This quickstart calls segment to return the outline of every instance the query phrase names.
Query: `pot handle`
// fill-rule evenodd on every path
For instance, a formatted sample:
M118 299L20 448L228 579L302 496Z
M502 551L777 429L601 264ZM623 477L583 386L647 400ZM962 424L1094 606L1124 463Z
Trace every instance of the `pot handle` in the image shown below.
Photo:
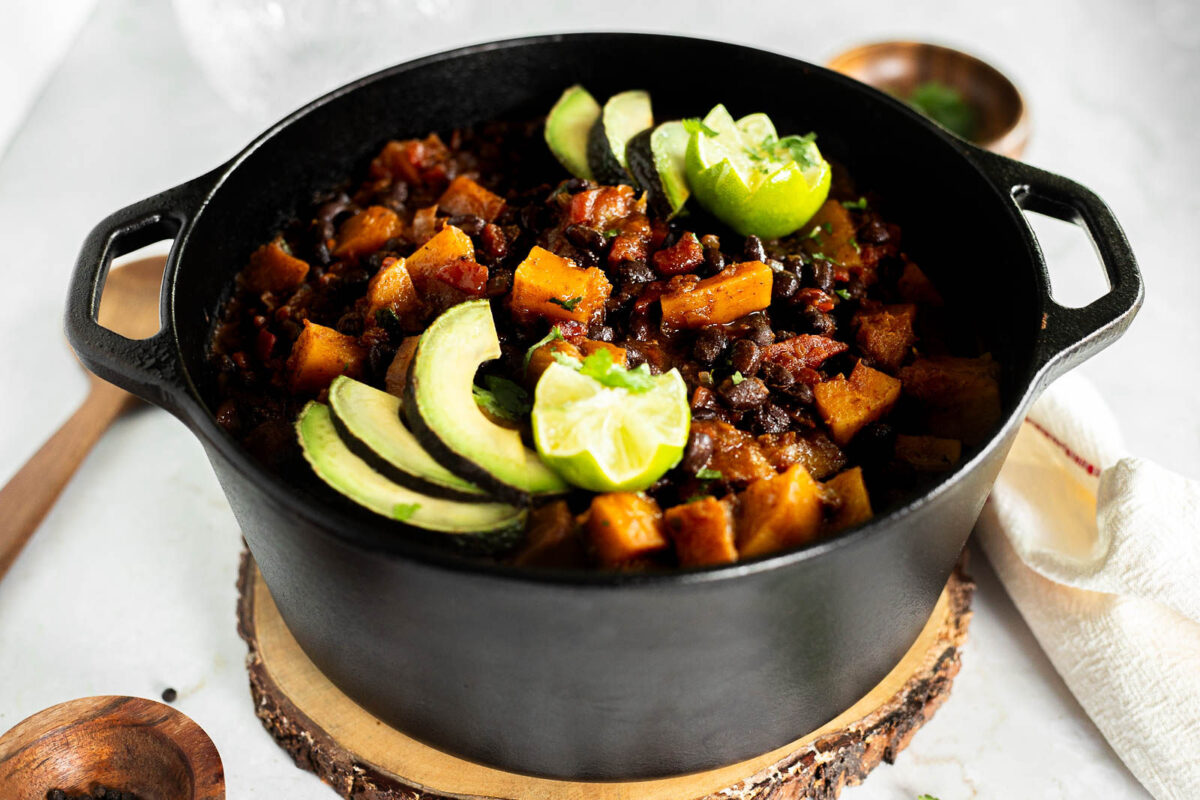
M1081 226L1088 234L1106 272L1109 291L1086 306L1071 309L1058 303L1052 297L1049 275L1043 266L1039 274L1045 311L1035 353L1043 386L1088 359L1116 340L1126 329L1142 303L1144 296L1143 280L1128 240L1111 210L1094 192L1069 179L981 149L973 148L973 159L995 186L1010 196L1021 211L1032 211ZM1037 245L1031 229L1029 234Z
M189 395L176 340L170 305L177 263L178 235L189 225L215 181L209 173L115 212L96 226L85 239L70 282L65 319L66 336L81 362L95 374L146 401L179 414ZM174 239L164 270L160 304L160 330L148 339L132 340L99 325L96 316L112 259L165 239Z

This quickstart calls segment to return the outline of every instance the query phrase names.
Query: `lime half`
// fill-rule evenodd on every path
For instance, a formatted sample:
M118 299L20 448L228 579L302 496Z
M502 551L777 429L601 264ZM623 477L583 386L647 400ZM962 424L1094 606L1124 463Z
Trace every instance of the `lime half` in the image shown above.
M771 120L764 114L751 114L735 122L723 105L717 105L692 132L685 156L685 166L689 186L700 203L712 213L742 235L754 234L764 238L777 238L796 231L813 216L827 198L831 181L831 168L819 151L812 135L779 137Z
M537 383L532 414L533 433L539 456L571 484L593 491L638 491L649 487L680 460L688 437L690 416L685 383L676 369L653 378L654 385L646 391L634 392L618 387L610 387L561 363L553 363Z

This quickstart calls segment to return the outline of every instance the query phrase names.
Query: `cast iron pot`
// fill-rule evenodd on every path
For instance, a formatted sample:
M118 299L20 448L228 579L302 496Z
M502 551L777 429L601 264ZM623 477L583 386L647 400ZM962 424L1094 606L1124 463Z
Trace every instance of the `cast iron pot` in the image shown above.
M775 748L833 718L878 683L914 641L944 587L1029 404L1046 383L1107 345L1124 331L1142 300L1142 285L1131 249L1111 212L1092 192L1068 180L977 149L949 135L898 101L843 76L788 57L723 43L654 35L588 34L509 40L423 58L353 83L292 114L215 171L117 212L99 225L84 244L70 291L66 331L81 360L94 372L178 416L202 442L287 626L317 666L351 698L406 733L453 753L507 770L572 779L647 779L728 764ZM929 270L952 308L966 309L986 346L1004 367L1005 421L993 438L926 494L830 541L737 565L655 575L523 571L474 561L415 542L293 487L258 464L215 421L207 401L206 345L218 303L250 252L304 206L314 189L330 187L359 171L384 142L497 118L526 119L545 113L564 87L577 81L600 97L634 86L651 90L659 117L702 114L720 100L738 114L767 111L784 133L818 131L823 151L892 201L888 211L903 227L907 249ZM95 315L110 259L161 238L175 238L162 286L162 332L134 342L98 326ZM1110 292L1084 308L1068 309L1051 300L1047 270L1022 208L1081 224L1095 243L1109 280Z

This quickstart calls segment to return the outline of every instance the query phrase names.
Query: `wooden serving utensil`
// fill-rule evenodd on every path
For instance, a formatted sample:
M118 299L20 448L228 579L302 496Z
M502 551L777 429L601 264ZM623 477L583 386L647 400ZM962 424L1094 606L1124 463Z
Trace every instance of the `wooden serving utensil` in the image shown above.
M0 493L0 580L4 576L26 543L40 524L84 458L113 421L139 403L132 395L88 372L90 391L81 406L11 479ZM98 318L101 325L129 338L138 339L153 335L160 327L158 301L165 259L153 256L111 270L105 286Z
M219 754L209 736L192 719L165 704L142 698L119 696L100 696L75 699L46 709L20 722L0 738L0 796L8 800L44 800L51 789L60 789L72 796L95 792L98 786L131 793L141 800L225 800L224 772Z

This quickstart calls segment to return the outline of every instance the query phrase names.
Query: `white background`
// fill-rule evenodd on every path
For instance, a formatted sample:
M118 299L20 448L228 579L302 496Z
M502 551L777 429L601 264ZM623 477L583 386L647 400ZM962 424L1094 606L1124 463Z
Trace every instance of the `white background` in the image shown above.
M1147 304L1125 339L1080 369L1103 390L1122 421L1131 450L1192 477L1200 476L1200 422L1197 417L1200 278L1194 243L1200 229L1199 95L1194 76L1200 68L1200 5L1184 0L1151 2L1015 0L997 4L874 0L849 4L716 2L487 4L421 0L414 7L435 13L414 26L380 25L371 63L383 64L468 42L555 30L614 29L691 33L759 45L820 63L850 44L881 38L915 38L957 44L995 63L1022 85L1035 126L1026 160L1089 185L1110 203L1128 233L1146 276ZM176 705L206 728L224 757L231 797L329 798L333 792L293 766L253 716L233 614L239 533L198 443L166 413L148 408L120 421L93 453L0 588L0 732L41 708L74 697L111 692L156 697L168 685L180 691ZM8 389L0 394L0 481L8 478L81 401L87 385L60 332L65 286L78 247L88 229L110 211L205 171L234 154L270 120L235 108L210 84L190 54L170 4L148 0L46 2L7 0L0 47L0 369ZM1064 688L978 552L972 568L980 583L971 635L952 697L892 767L883 766L847 798L979 797L1116 798L1145 796ZM1061 297L1083 302L1103 289L1098 265L1082 233L1035 221ZM286 84L303 98L342 82L357 64ZM217 64L228 63L232 32L207 30L193 36L223 46ZM282 89L260 105L270 107L293 102ZM192 7L193 19L219 0Z

